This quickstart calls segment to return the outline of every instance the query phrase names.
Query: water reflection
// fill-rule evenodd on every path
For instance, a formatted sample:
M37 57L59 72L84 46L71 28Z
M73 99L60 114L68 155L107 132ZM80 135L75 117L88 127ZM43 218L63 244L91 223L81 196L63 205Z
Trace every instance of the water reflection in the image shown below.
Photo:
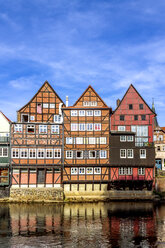
M32 205L24 204L20 204L0 205L0 247L55 247L140 247L165 247L165 205L155 206L151 203L123 203L108 203L86 204L68 204L60 205L56 204L48 205L36 204Z

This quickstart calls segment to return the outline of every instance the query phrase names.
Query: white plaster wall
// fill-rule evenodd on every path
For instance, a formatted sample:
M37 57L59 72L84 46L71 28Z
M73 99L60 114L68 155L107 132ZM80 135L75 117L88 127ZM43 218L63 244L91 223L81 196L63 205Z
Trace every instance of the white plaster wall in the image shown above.
M10 131L10 124L9 123L3 115L4 114L0 113L0 132L2 132L9 133Z

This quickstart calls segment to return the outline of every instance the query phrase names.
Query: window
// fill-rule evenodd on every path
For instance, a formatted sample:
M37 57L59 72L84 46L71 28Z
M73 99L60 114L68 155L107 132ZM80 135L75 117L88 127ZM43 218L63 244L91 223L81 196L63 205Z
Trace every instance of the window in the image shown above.
M139 109L142 110L143 110L143 104L139 104Z
M87 110L86 113L87 116L93 116L93 111L91 110Z
M77 110L71 110L71 116L77 116Z
M100 137L100 144L106 144L106 137Z
M85 116L85 110L79 110L79 116Z
M89 137L89 144L95 144L96 142L94 141L96 141L95 137Z
M48 108L48 103L44 103L43 106L43 108Z
M129 104L129 109L132 110L133 109L133 105L131 104Z
M119 170L119 175L125 175L125 169L124 171L125 168L124 167L120 167Z
M61 158L61 149L54 149L54 158Z
M94 112L94 116L101 116L101 111L99 110L95 110Z
M74 175L78 174L78 168L71 168L71 174Z
M126 149L120 149L120 158L126 158Z
M80 123L79 126L79 131L85 131L85 123Z
M66 144L72 144L73 142L73 141L72 137L66 137Z
M132 168L131 167L127 167L126 170L126 174L128 175L132 175Z
M90 159L95 158L96 158L96 151L89 151L89 157Z
M94 170L94 174L101 174L101 167L95 167Z
M73 156L73 151L68 150L67 152L66 150L66 158L71 159Z
M49 105L51 109L55 108L55 104L54 103L50 103L50 105Z
M103 150L101 150L100 153L100 158L106 158L107 156L107 151Z
M145 175L145 168L144 167L140 167L139 169L138 167L138 175Z
M119 170L119 175L132 175L132 168L130 167L120 167Z
M81 159L83 158L83 151L77 151L76 154L76 158Z
M37 106L37 113L40 114L42 113L42 104L38 103Z
M85 174L85 168L79 168L79 174Z
M78 131L78 124L76 123L71 123L71 131Z
M44 158L45 156L45 150L43 149L38 149L37 152L37 157L40 158Z
M97 102L96 101L92 101L91 104L91 106L97 106Z
M14 127L14 132L17 132L22 133L22 124L15 124Z
M157 146L157 151L161 151L160 146Z
M0 148L0 157L8 157L8 148Z
M29 149L29 158L36 158L36 149Z
M125 131L125 126L118 126L118 131Z
M133 149L127 149L127 158L133 158L134 154L133 153Z
M53 158L53 149L46 149L46 158Z
M126 136L122 135L121 137L120 135L120 142L126 142Z
M29 122L29 115L27 114L22 114L21 117L22 122Z
M137 121L138 119L138 115L134 115L134 120Z
M93 168L91 167L87 167L86 170L86 174L93 174Z
M165 151L165 146L162 146L162 151Z
M39 125L39 133L42 134L46 134L47 132L47 125Z
M83 102L83 106L89 106L89 102L85 101Z
M34 121L34 116L30 116L30 120L33 121Z
M163 141L163 135L159 135L158 138L159 141Z
M34 133L35 131L35 125L27 125L27 133Z
M28 149L20 149L20 158L27 158L28 156Z
M129 142L133 142L133 136L127 136L127 141Z
M86 130L89 131L93 131L93 123L90 123L86 124Z
M83 144L83 137L77 137L76 140L76 144Z
M146 115L141 115L141 120L146 120Z
M140 158L144 159L145 157L146 159L146 149L140 149Z
M125 117L124 119L125 116L124 115L120 115L120 121L124 121Z
M54 115L54 122L57 123L61 123L62 121L62 117L59 115Z
M52 125L51 128L51 133L54 134L59 134L59 125Z
M97 106L97 102L95 101L90 102L92 101L84 101L83 104L83 106Z
M17 148L12 148L12 158L19 158L19 149Z
M101 131L101 123L95 123L94 126L94 130L97 131Z

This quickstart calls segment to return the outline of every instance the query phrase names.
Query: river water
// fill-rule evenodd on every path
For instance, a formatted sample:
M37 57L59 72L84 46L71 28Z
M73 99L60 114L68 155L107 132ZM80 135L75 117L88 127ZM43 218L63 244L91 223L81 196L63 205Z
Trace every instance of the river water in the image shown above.
M161 248L165 247L165 204L155 205L152 203L146 203L139 202L135 203L115 202L110 203L80 204L36 204L1 204L0 209L0 248L13 247L11 248L46 247L85 247L89 248L106 247L120 247L124 248L135 247L161 247Z

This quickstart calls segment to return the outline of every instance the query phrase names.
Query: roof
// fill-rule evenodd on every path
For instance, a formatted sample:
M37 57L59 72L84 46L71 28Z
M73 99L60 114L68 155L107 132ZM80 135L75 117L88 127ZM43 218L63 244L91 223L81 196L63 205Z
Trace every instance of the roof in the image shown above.
M78 102L89 89L92 89L93 91L102 102L106 107L108 107L102 99L97 93L91 85L88 86L88 87L82 94L78 99L73 105L74 107Z
M64 105L65 105L65 104L55 91L49 83L50 82L46 81L44 83L33 97L31 100L20 109L16 112L19 112L20 111L28 105L36 96L41 90L45 85L45 84L49 84L48 85L57 96Z
M128 92L131 87L133 88L142 100L147 106L154 115L156 116L156 114L149 106L139 93L133 85L134 84L130 84L129 88L128 89L124 95L121 101L120 102L120 103L114 111L113 113L115 113L117 109L118 109L126 95L127 95Z
M164 131L165 131L165 127L159 127Z
M8 122L12 122L11 121L1 110L0 113L5 117Z

